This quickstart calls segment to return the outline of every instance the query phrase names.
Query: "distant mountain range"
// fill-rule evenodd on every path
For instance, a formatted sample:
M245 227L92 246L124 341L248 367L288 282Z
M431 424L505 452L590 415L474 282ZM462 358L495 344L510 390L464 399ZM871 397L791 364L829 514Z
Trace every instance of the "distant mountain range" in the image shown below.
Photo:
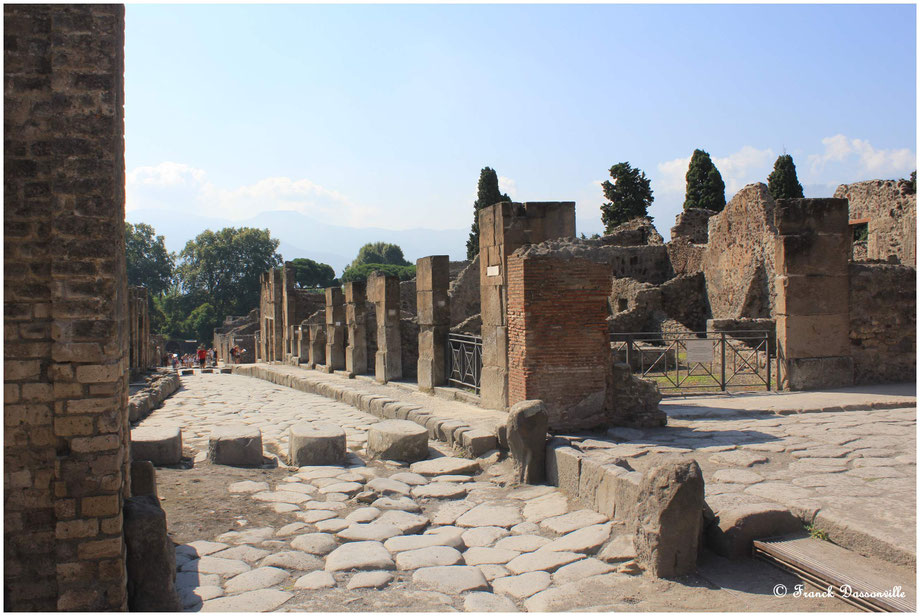
M226 227L244 227L269 228L272 237L280 240L279 251L286 261L298 258L308 258L331 265L339 275L355 257L361 246L369 242L383 241L400 245L406 259L413 263L419 257L447 253L451 260L464 260L466 255L466 243L469 233L468 229L437 230L421 228L402 230L393 230L377 228L354 228L326 224L299 213L290 211L273 211L261 213L250 219L238 221L158 210L135 210L127 213L126 219L133 224L143 222L152 225L158 235L164 235L167 250L178 252L191 240L206 229L216 230Z

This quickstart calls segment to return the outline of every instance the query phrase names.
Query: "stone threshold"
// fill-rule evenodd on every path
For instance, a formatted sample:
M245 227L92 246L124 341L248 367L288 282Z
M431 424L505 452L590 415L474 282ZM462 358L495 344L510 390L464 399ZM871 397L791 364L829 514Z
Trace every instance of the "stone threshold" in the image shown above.
M165 369L159 369L142 375L144 379L143 387L131 394L128 404L129 422L136 423L143 419L159 406L180 387L181 383L179 375L173 371ZM132 383L133 387L142 383Z
M463 403L424 394L406 383L384 385L367 376L361 375L334 374L281 364L248 364L232 366L232 374L257 378L308 393L319 395L354 406L360 410L384 419L400 419L412 421L426 428L431 439L441 441L474 457L483 455L497 449L508 449L504 437L505 413L482 409Z

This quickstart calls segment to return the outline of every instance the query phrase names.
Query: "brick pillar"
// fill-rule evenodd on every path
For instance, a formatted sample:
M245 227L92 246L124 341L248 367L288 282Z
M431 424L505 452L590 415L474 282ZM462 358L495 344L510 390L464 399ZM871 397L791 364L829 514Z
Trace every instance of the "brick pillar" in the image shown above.
M507 356L506 289L505 273L508 256L522 246L551 239L575 237L575 202L529 202L525 203L502 203L483 208L479 212L480 246L480 281L482 336L481 402L485 408L504 409L508 406Z
M326 325L325 372L330 373L345 369L345 314L342 289L338 287L325 289L326 299Z
M848 263L851 237L848 222L848 203L846 199L778 199L775 208L775 222L778 234L775 253L776 325L777 345L783 362L785 379L789 389L798 390L852 385L854 376L849 337L849 286Z
M419 326L419 354L417 375L419 390L431 392L434 387L446 385L446 368L447 338L450 328L450 302L448 294L449 280L449 257L444 255L421 258L417 260L416 288L417 292L417 310Z
M129 489L127 389L128 335L124 232L124 7L119 5L9 5L4 5L5 73L4 104L4 271L4 322L8 337L4 346L4 608L11 611L126 610L126 582L122 506Z
M394 276L385 276L374 272L367 280L369 299L375 303L377 323L377 349L375 357L375 377L377 381L382 383L401 378L403 373L402 368L400 326L400 296L399 279Z
M348 282L344 284L345 311L348 334L348 344L345 354L345 370L351 375L366 374L368 364L367 358L366 303L366 282Z
M314 369L325 364L326 338L326 326L321 324L311 324L309 327L309 343L308 350L310 367Z

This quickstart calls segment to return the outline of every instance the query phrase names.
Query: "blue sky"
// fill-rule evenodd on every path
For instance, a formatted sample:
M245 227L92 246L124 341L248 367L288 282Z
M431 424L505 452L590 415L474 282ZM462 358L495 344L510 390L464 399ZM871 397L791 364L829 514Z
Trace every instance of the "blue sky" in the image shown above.
M655 200L650 212L665 235L681 207L687 162L695 147L707 149L724 175L727 197L749 182L764 181L779 153L792 153L807 196L829 196L838 183L905 176L916 167L916 8L912 5L670 5L402 5L128 5L126 21L126 158L129 220L140 211L165 210L241 221L263 211L292 210L338 225L395 228L469 228L479 169L494 166L514 200L576 200L578 232L600 232L601 183L614 163L627 160L650 177ZM463 246L444 248L459 257Z

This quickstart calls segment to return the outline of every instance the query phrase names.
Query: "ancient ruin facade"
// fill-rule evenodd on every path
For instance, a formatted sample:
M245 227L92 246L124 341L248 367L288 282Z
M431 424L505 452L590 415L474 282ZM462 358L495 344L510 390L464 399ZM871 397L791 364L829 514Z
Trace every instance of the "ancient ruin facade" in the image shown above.
M4 569L4 605L7 610L126 610L126 554L122 509L129 492L127 385L130 357L124 234L124 7L116 5L8 5L4 5L5 69L5 206L5 320Z
M916 268L916 191L904 180L872 180L850 184L839 185L833 197L847 199L849 204L849 223L854 232L859 225L865 225L865 253L855 255L857 260L890 260Z
M147 289L143 287L129 287L128 292L129 355L129 367L132 378L151 367L157 365L160 357L155 357L155 351L150 332L149 306Z
M256 335L259 330L259 312L256 308L247 315L239 317L228 316L222 325L214 330L214 335L212 344L219 358L228 362L231 356L230 352L235 346L239 351L238 363L254 363L257 345Z

